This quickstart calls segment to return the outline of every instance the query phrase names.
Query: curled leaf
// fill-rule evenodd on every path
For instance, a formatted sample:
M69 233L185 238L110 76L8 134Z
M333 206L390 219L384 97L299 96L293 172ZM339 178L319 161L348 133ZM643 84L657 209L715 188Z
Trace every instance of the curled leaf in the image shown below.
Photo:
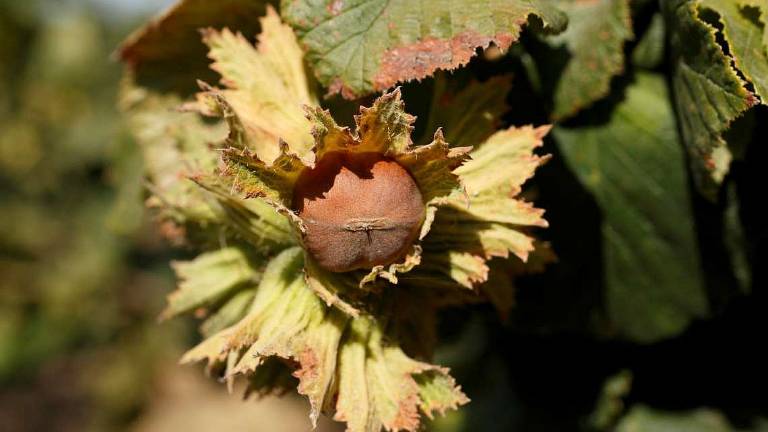
M712 199L729 169L733 154L722 134L731 127L732 122L758 103L758 99L746 87L746 83L739 75L735 68L741 61L734 63L734 59L727 54L718 42L718 30L703 17L702 1L697 0L675 0L662 3L669 34L673 63L673 76L672 83L679 121L685 145L688 149L695 181L700 191ZM760 39L759 32L747 18L744 29L752 28L753 41L730 38L742 35L738 32L732 35L730 25L725 33L737 53L742 55ZM758 51L755 56L748 55L758 65L765 57ZM722 2L725 10L730 12L730 2ZM719 7L716 2L708 2L709 7Z
M768 41L765 36L766 29L766 14L768 14L768 3L745 0L701 0L700 11L705 12L710 11L715 13L722 28L721 32L726 42L735 66L754 87L754 92L764 104L768 103Z
M258 33L260 22L254 18L264 14L268 2L261 0L179 0L168 10L128 37L118 50L117 54L128 66L140 86L163 92L174 92L182 96L192 94L196 89L196 80L212 80L215 76L205 59L206 48L200 39L200 29L208 27L213 28L227 27L250 36Z

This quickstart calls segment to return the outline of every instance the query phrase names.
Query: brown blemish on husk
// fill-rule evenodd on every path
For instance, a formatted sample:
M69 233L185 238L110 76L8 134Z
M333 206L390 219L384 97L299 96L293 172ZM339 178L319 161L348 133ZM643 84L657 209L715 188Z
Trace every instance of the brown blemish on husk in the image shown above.
M306 349L300 353L298 361L300 368L293 372L293 376L300 380L299 393L306 394L305 384L316 380L318 375L319 363L318 359L314 351L310 349Z
M420 423L420 418L418 409L418 405L420 400L418 396L418 385L409 373L406 379L411 391L409 395L398 402L398 411L396 417L391 424L387 425L389 430L396 430L414 431L418 430Z

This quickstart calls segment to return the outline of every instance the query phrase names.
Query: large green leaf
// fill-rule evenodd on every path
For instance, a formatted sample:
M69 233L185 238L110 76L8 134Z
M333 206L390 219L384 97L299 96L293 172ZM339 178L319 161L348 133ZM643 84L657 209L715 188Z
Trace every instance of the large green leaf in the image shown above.
M674 119L663 77L642 73L627 90L626 98L613 109L607 122L573 128L559 127L555 129L555 136L566 161L582 183L595 197L602 211L602 235L604 264L605 300L608 315L620 335L640 342L649 342L672 336L683 330L692 319L706 315L708 311L707 299L702 279L684 164L684 156L678 141Z
M449 70L466 64L475 54L477 48L486 48L492 43L505 50L518 39L523 26L531 16L538 17L550 31L560 31L565 27L566 17L544 0L456 0L448 2L432 0L299 0L292 1L283 0L282 15L296 30L307 51L307 57L321 83L330 87L330 93L340 93L349 99L375 91L385 90L400 82L428 77L438 69Z
M564 33L546 38L547 43L556 49L546 54L545 66L551 69L549 73L556 75L556 80L553 84L553 119L562 119L570 116L608 94L612 78L624 70L624 42L633 37L628 0L601 0L588 2L571 0L562 0L557 3L568 15L569 25ZM553 66L548 62L560 63Z
M718 29L706 21L707 16L702 11L703 2L696 0L671 0L662 2L669 32L673 72L673 87L679 121L684 140L689 152L695 180L700 191L713 198L727 171L733 157L723 135L733 121L758 102L756 97L746 88L746 83L733 67L733 60L718 43ZM741 68L745 64L751 65L742 71L748 78L751 73L746 73L761 63L760 55L765 56L764 47L755 55L754 49L760 42L759 26L747 16L742 16L743 10L734 5L738 2L730 1L706 1L707 8L715 7L719 11L725 11L726 23L724 34L732 52L736 55L736 66Z

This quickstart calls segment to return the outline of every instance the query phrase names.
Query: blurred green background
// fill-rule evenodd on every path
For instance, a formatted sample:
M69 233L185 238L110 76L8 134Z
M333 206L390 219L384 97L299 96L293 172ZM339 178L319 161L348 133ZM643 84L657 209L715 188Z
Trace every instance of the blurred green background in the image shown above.
M0 0L0 237L0 431L81 431L247 430L244 425L260 425L257 430L305 430L308 423L303 402L295 398L267 401L247 410L237 396L229 397L223 387L207 381L198 368L182 368L175 365L182 349L195 341L194 322L179 320L158 325L157 318L174 283L168 262L175 257L144 212L140 154L122 124L115 105L122 66L110 54L128 33L170 2L166 1L114 0L74 1L48 0Z
M0 253L0 430L108 430L131 419L145 402L159 366L172 360L183 326L155 326L154 318L172 284L166 262L168 251L155 238L145 220L141 200L140 157L122 127L114 105L120 66L109 58L111 50L143 14L126 3L123 13L113 14L107 5L83 2L39 1L26 2L4 1L0 3Z

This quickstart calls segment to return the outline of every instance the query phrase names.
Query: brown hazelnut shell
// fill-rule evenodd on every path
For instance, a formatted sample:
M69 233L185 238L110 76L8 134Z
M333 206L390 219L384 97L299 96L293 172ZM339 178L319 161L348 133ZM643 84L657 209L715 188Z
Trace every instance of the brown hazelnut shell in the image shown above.
M417 237L425 214L425 207L419 187L409 172L395 161L377 153L330 152L318 161L314 168L307 168L300 174L294 189L292 206L306 225L306 232L303 238L305 247L321 267L334 272L343 272L393 263L403 257Z

